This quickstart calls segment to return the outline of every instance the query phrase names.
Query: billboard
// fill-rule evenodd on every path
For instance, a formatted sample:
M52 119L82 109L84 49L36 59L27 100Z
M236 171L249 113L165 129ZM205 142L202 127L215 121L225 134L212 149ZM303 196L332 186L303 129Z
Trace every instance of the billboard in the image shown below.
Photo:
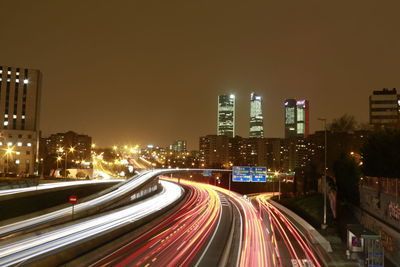
M267 171L266 167L252 167L234 166L232 169L232 181L235 182L266 182L267 175Z

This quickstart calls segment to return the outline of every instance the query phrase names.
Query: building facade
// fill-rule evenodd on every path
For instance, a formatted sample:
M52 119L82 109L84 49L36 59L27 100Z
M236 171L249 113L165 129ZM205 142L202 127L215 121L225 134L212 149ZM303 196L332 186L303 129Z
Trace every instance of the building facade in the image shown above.
M297 137L306 138L309 134L309 101L307 100L300 100L296 101L296 129Z
M184 140L177 140L171 145L170 146L170 150L174 151L175 152L186 152L187 150L187 142Z
M297 137L306 138L309 134L309 100L304 100L288 99L284 101L285 113L285 139L292 138L299 138Z
M229 155L229 137L225 135L208 135L206 136L200 137L199 147L200 149L200 162L202 167L215 168L221 168L228 165L230 160Z
M397 94L397 90L394 88L391 90L385 88L381 90L375 90L369 98L370 118L370 123L375 129L390 128L399 128L400 120L400 95Z
M294 99L289 99L285 100L284 105L285 111L284 109L285 115L285 138L294 138L297 136L296 129L296 100Z
M234 137L235 135L235 95L231 94L229 95L222 95L218 96L218 100L217 123L217 135L224 135L230 137Z
M91 160L92 138L87 135L78 134L72 131L69 131L65 133L59 133L53 134L46 138L41 138L40 157L47 162L44 164L47 166L54 165L58 157L63 160L63 165L59 166L65 166L65 158L67 158L67 168L76 167L82 167L79 165L83 162L90 162Z
M251 93L250 102L250 130L249 137L252 138L263 138L264 136L263 118L262 109L262 98L261 96L254 93Z
M0 167L2 172L24 175L30 175L36 173L36 163L38 159L39 117L39 108L41 88L41 74L39 70L6 66L0 66L0 140L1 154Z

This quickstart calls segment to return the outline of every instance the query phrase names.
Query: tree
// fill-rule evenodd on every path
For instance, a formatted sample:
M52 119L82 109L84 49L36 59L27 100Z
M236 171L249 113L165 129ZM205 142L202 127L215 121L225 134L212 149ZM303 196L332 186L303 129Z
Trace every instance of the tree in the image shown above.
M387 129L387 130L380 131L370 134L367 140L361 149L361 153L363 162L363 173L368 176L380 177L395 178L400 178L400 155L399 151L400 145L400 130L391 130Z
M357 123L354 117L354 116L346 114L345 114L339 118L333 120L331 124L328 127L329 130L334 133L349 133L354 131L357 127Z
M358 187L361 173L360 169L355 159L349 156L348 154L342 153L338 159L334 162L333 169L336 180L336 184L338 192L338 198L342 200L346 200L354 204L359 204L359 191Z

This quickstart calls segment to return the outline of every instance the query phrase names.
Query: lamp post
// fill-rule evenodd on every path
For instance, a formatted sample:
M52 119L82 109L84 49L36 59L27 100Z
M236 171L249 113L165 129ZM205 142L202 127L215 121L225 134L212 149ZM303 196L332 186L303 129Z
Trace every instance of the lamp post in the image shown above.
M323 223L321 226L322 229L326 229L327 227L326 219L327 213L327 169L327 134L326 119L324 118L318 118L318 120L322 121L324 124L324 141L325 145L324 146L324 178L323 182L324 200L324 206Z
M7 161L6 166L6 172L8 175L9 167L9 155L13 153L13 149L12 147L8 147L6 150L6 163Z
M71 152L71 153L74 152L75 148L74 150L74 147L70 147L69 150L70 151L66 150L65 151L65 171L64 173L66 179L67 177L67 158L68 152Z
M56 161L56 171L57 171L59 167L59 163L61 160L62 159L61 156L57 156Z

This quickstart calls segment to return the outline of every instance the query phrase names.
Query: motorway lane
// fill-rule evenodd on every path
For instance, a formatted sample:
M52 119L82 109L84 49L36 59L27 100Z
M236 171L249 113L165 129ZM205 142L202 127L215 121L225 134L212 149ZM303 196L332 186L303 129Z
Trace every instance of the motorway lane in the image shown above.
M170 205L176 201L182 196L183 192L181 187L170 182L161 181L163 188L162 192L115 212L71 225L39 235L20 240L0 247L0 266L8 266L18 264L32 260L33 262L38 257L46 257L71 246L77 246L94 238L108 233L142 219Z
M268 200L271 196L271 194L266 193L255 196L254 198L259 209L267 225L267 228L270 234L270 238L277 250L278 256L277 266L284 266L303 267L314 266L319 267L323 265L318 258L312 246L291 221L281 212L278 209L268 202Z
M75 205L75 213L95 208L97 206L109 203L116 199L122 195L135 190L135 189L144 184L150 179L155 176L162 173L164 170L157 170L153 171L148 171L132 178L128 180L122 184L116 189L106 194L94 199ZM61 209L44 215L13 223L2 226L0 226L0 237L4 237L17 232L33 227L51 222L63 218L70 217L72 212L70 207Z
M146 266L150 265L155 266L187 266L191 265L202 266L217 266L219 262L228 236L230 231L230 224L232 217L231 207L225 197L219 194L208 185L190 182L191 181L182 181L188 190L188 195L186 200L179 209L168 217L157 226L126 244L122 247L93 264L92 266Z
M263 221L258 212L254 207L249 200L238 194L220 187L212 186L216 190L228 196L241 214L242 228L240 255L239 262L235 265L244 267L253 266L277 266L278 256L266 230L266 226Z
M113 180L97 180L79 181L61 182L53 183L49 183L39 184L38 186L34 186L19 188L0 190L0 196L11 195L28 192L40 190L46 190L58 188L60 189L62 188L66 188L72 186L91 184L104 183L111 183L122 182L126 180L119 179L115 179Z

